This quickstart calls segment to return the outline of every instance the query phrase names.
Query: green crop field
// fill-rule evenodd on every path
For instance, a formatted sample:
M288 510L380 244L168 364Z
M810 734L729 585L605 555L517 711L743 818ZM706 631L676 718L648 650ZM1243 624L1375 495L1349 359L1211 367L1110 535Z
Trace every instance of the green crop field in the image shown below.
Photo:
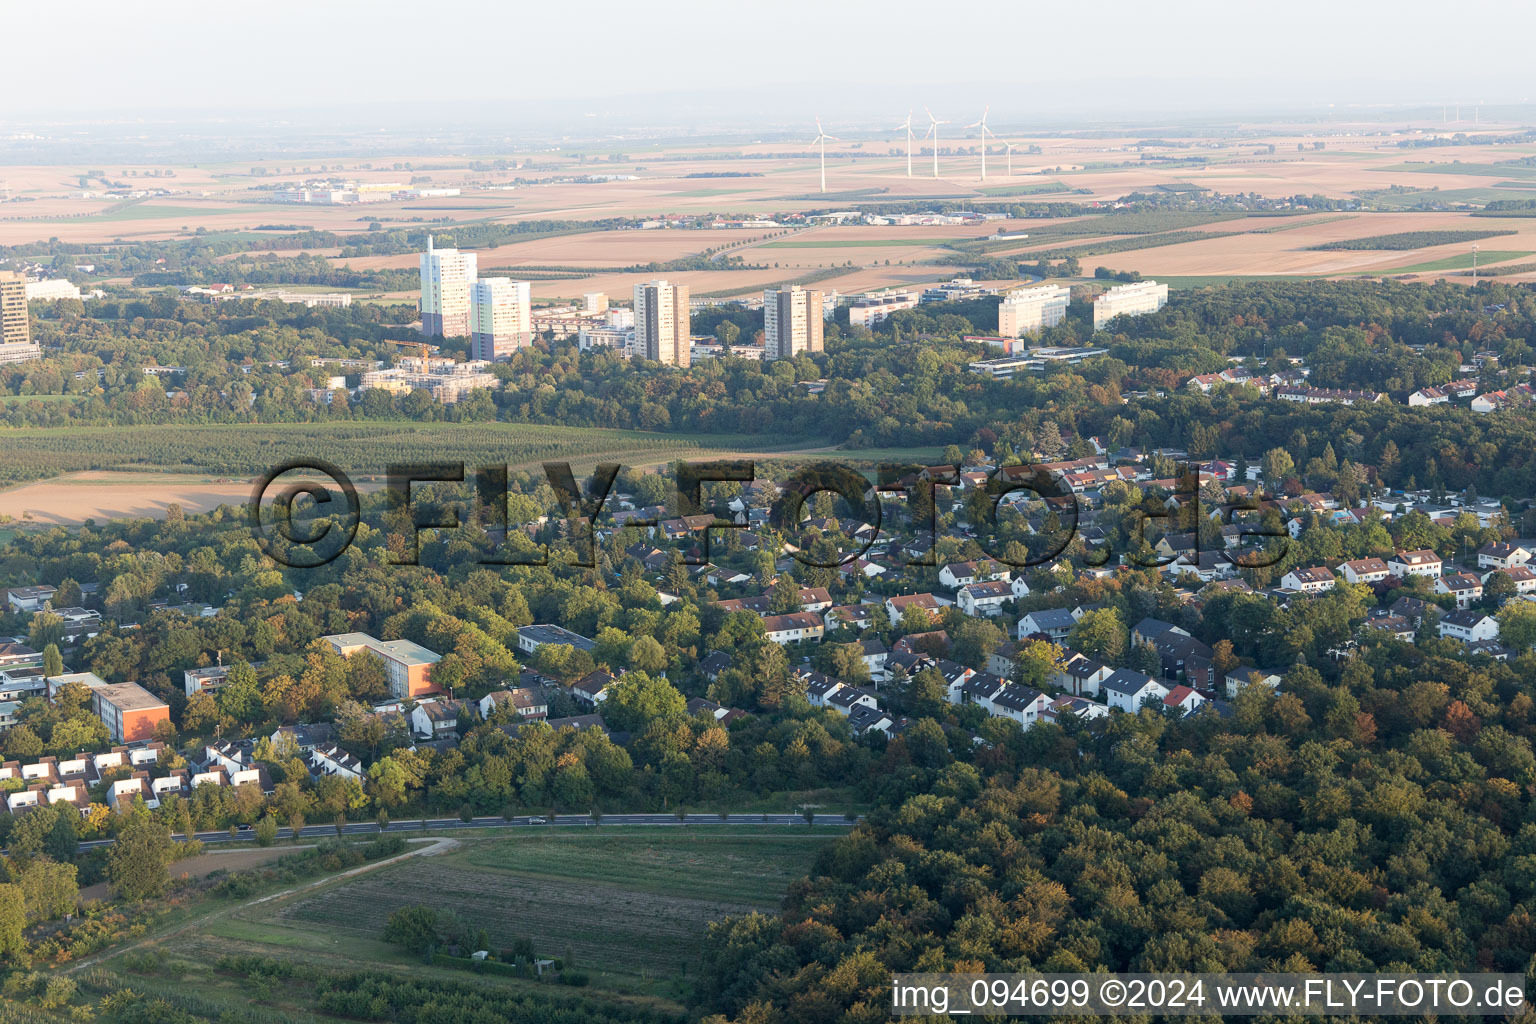
M953 238L892 238L890 239L861 239L789 240L765 243L756 248L799 248L810 249L833 248L860 248L893 246L936 247L962 240Z
M1536 180L1536 168L1518 164L1496 163L1407 163L1384 168L1389 171L1419 173L1438 173Z
M1473 254L1469 252L1402 267L1395 267L1369 272L1366 276L1404 274L1467 269L1472 266ZM1486 251L1476 254L1479 268L1488 267L1490 273L1495 272L1492 265L1497 263L1526 257L1534 254L1524 251Z
M776 450L797 445L791 438L715 435L706 441L681 435L652 434L628 430L503 423L441 424L352 422L323 424L231 424L0 430L0 485L88 470L151 468L245 477L258 475L290 458L319 457L353 474L383 474L390 463L446 461L531 468L546 460L570 461L579 468L604 460L628 465L649 465L672 458L696 458L715 452Z
M247 207L225 208L165 206L136 204L114 208L73 218L45 218L44 223L65 223L75 221L102 222L121 222L145 220L183 218L189 220L215 215L236 214L254 214L253 210Z
M818 852L843 830L787 826L781 831L719 825L546 832L472 841L454 853L431 858L428 878L421 862L399 864L313 891L274 909L252 906L213 926L214 933L283 950L324 949L338 939L361 956L389 956L389 948L376 944L390 912L418 902L455 912L476 928L485 927L495 945L505 945L527 936L542 956L570 956L601 985L603 974L656 978L693 970L702 951L707 922L735 914L775 910L792 880L808 873Z
M1411 209L1424 205L1472 205L1477 206L1500 200L1512 200L1529 201L1532 197L1529 189L1516 189L1488 187L1442 190L1430 190L1407 193L1396 193L1379 196L1371 200L1371 205L1379 209Z

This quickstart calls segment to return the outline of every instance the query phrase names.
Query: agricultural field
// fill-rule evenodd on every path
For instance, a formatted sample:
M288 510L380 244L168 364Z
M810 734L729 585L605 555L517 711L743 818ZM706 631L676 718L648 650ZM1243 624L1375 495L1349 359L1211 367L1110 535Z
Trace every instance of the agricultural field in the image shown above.
M459 850L432 858L430 881L417 864L403 863L312 890L295 899L245 908L211 927L212 934L281 950L343 948L357 951L356 959L393 958L397 953L377 941L390 912L423 901L485 928L498 946L527 936L543 956L569 957L599 985L692 972L701 952L707 922L733 914L774 911L792 880L806 875L819 851L839 833L833 830L744 831L723 825L550 832L464 842Z
M1364 195L1371 212L1276 218L1217 212L1170 210L959 227L825 226L786 234L787 229L649 230L564 229L478 250L481 269L513 274L524 267L538 301L566 301L586 291L604 291L622 301L634 285L658 274L633 268L727 251L764 269L662 271L704 297L740 297L824 272L824 287L845 293L940 280L965 268L941 261L959 251L1015 258L1085 246L1075 254L1112 269L1183 278L1393 273L1454 255L1427 243L1391 259L1381 254L1342 258L1306 253L1310 247L1399 232L1469 230L1471 212L1406 212L1425 203L1467 205L1536 195L1536 169L1510 160L1527 152L1520 147L1464 144L1415 149L1425 137L1465 130L1467 125L1358 123L1240 125L1224 133L1154 143L1137 136L1006 133L1016 145L1010 174L1000 152L991 154L983 181L976 137L958 128L934 175L930 153L917 143L909 178L903 139L858 125L827 125L840 136L827 150L827 192L820 191L819 166L797 132L767 131L765 139L631 140L620 154L592 145L557 145L493 170L453 156L433 161L431 185L461 188L460 196L392 198L360 205L330 206L269 202L274 185L301 180L315 168L278 160L113 170L108 176L131 187L169 188L174 194L125 202L79 197L81 167L7 167L0 183L19 203L0 203L0 245L47 239L108 244L224 233L260 238L259 226L275 224L350 233L434 223L449 233L455 225L682 216L766 217L895 202L941 201L994 210L1043 202L1112 203L1132 193L1168 194L1177 189L1346 199ZM317 158L328 172L380 187L410 179L411 156ZM357 270L413 268L415 253L349 257L322 248L315 253ZM1030 234L1029 240L984 241L997 228ZM1509 251L1536 250L1512 235ZM389 292L388 298L410 300L414 292Z
M518 469L535 468L546 459L559 458L578 466L616 460L626 465L647 465L673 458L698 457L717 452L763 452L787 445L793 439L714 436L706 443L680 436L611 429L501 423L443 424L353 422L326 424L231 424L113 428L16 429L3 432L4 445L0 447L0 482L21 482L77 472L134 468L212 474L249 480L287 459L318 456L353 474L382 476L390 463L461 460L470 465L504 463Z

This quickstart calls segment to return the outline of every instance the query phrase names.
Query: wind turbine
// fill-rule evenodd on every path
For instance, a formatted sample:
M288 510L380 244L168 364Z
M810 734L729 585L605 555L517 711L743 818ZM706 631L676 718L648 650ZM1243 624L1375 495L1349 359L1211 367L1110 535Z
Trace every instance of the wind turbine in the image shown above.
M905 130L906 134L907 154L907 176L912 178L912 148L911 144L914 138L912 130L912 114L909 109L909 113L903 125L896 126L897 130Z
M935 119L930 109L924 107L930 122L929 130L925 138L931 137L933 141L933 177L938 179L938 126L951 122Z
M990 109L988 104L984 109L984 113L979 121L965 127L980 127L982 139L981 152L981 180L986 181L986 162L987 138L989 133L996 139L996 134L991 132L987 124L987 117Z
M1007 161L1007 176L1012 178L1011 159L1012 151L1016 148L1015 144L1005 141L1005 150Z
M825 141L839 141L838 139L825 133L817 116L816 123L818 134L811 144L820 146L820 189L821 193L826 193L825 158Z

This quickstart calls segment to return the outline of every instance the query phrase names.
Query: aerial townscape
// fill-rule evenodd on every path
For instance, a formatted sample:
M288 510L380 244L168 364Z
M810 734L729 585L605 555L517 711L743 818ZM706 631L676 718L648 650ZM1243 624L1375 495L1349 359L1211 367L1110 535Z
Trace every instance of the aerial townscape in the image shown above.
M1298 83L1292 43L1326 63L1331 44L1269 38L1275 13L1214 7L1178 29L1117 2L1091 28L1119 78L1078 86L1068 46L1021 71L934 23L791 1L768 10L595 4L581 38L568 12L456 1L428 20L390 1L216 13L176 0L140 16L83 0L78 70L23 46L12 77L40 86L0 114L0 1022L476 1021L485 1024L876 1024L899 1016L905 976L1499 975L1529 987L1536 956L1536 114L1519 73L1529 12L1478 44L1413 27L1394 6L1336 31L1423 73L1331 68ZM465 53L465 31L520 41L516 62L482 66ZM24 39L54 24L31 8L0 15ZM1080 21L1042 10L1036 29L1085 40ZM391 68L402 41L442 68ZM961 1019L929 995L921 1020Z

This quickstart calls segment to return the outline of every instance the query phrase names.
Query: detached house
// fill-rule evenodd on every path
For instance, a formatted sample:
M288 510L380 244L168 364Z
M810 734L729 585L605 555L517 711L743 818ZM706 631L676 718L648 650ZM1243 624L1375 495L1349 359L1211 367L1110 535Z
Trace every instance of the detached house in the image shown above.
M994 616L1002 613L1002 605L1015 597L1009 582L995 580L971 584L961 587L957 594L957 606L966 614L974 616Z
M1436 553L1427 549L1397 552L1388 561L1388 567L1391 573L1400 577L1406 577L1412 575L1423 576L1434 579L1439 578L1442 571L1442 561Z
M792 643L803 643L807 641L819 641L824 634L825 628L821 618L810 612L798 612L782 615L768 616L763 619L765 638L781 645Z
M1340 568L1347 582L1354 584L1372 584L1386 579L1391 573L1385 561L1379 558L1367 558L1343 563Z
M1127 669L1119 669L1103 681L1102 687L1108 706L1134 715L1147 700L1161 702L1171 691L1153 678L1142 673Z
M932 618L936 618L942 610L943 605L937 597L929 592L924 594L904 595L887 598L885 602L887 614L892 624L899 624L903 614L909 608L916 608L925 612Z
M456 733L462 716L464 702L455 700L443 700L431 699L418 704L411 714L410 719L413 730L417 736L428 740L441 738Z
M1323 566L1293 569L1281 578L1281 587L1305 593L1319 593L1332 589L1336 584L1336 579L1332 571Z
M1007 718L1017 722L1027 731L1037 721L1048 705L1048 698L1038 690L1019 684L1010 684L991 698L992 711L995 716Z
M1054 641L1065 640L1077 623L1078 617L1069 609L1038 609L1025 615L1017 623L1017 638L1022 640L1036 634L1042 634Z
M950 589L958 589L972 584L996 580L1007 582L1011 580L1011 572L998 563L990 561L972 561L947 564L940 569L938 576L940 584Z
M1532 557L1532 552L1523 546L1508 542L1501 542L1486 545L1478 550L1478 568L1506 570L1525 565Z
M1496 618L1483 612L1468 610L1459 610L1444 614L1439 623L1439 635L1443 638L1456 639L1468 644L1498 639L1499 633L1499 624Z
M1457 609L1465 609L1483 596L1483 583L1477 576L1469 572L1457 572L1444 575L1436 581L1434 592L1440 594L1449 594L1454 597Z
M481 717L488 720L499 707L511 707L520 716L527 719L541 719L547 717L548 711L547 703L530 688L519 687L489 693L480 699L479 706Z

